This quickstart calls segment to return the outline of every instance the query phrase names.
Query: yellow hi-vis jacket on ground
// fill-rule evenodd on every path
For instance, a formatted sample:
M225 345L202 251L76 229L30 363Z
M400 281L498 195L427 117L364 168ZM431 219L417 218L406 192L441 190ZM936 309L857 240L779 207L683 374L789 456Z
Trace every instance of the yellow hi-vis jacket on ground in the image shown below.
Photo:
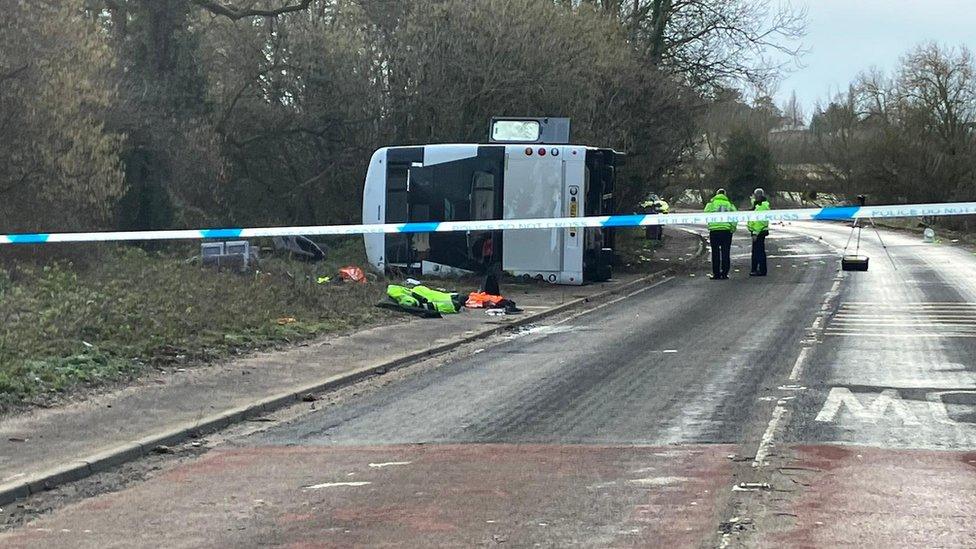
M736 207L731 202L725 194L716 194L705 207L704 213L733 212L737 211ZM734 232L737 228L737 222L716 222L707 224L710 231L727 231Z
M749 221L747 224L750 233L757 235L764 231L768 231L769 225L769 221ZM752 199L754 208L754 211L767 211L771 209L769 201L765 198L762 202L756 203L755 199Z

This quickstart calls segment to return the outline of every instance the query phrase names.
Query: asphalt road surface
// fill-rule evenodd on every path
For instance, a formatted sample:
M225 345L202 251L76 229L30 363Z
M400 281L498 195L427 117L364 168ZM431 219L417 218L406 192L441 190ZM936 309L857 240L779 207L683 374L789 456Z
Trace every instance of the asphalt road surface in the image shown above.
M872 259L867 273L841 273L838 258L851 230L840 224L800 224L772 228L769 278L748 278L748 236L737 236L732 254L738 269L730 281L710 281L703 272L685 273L598 309L504 337L446 363L227 444L143 482L66 507L0 538L0 545L153 546L596 546L976 546L976 309L976 254L953 246L922 244L920 237L884 233L890 261L873 232L864 232L861 250Z

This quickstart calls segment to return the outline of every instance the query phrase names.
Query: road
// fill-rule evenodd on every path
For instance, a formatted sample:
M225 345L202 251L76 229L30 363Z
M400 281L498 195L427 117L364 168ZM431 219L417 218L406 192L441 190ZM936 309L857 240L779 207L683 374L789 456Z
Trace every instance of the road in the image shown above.
M976 546L976 285L976 255L957 247L921 244L920 238L885 232L890 262L873 234L865 233L863 250L872 260L867 273L840 273L837 258L850 230L839 224L797 224L775 228L770 241L770 277L748 278L748 237L737 236L733 253L738 269L730 281L710 281L700 272L684 273L597 309L509 335L379 389L370 390L223 445L122 490L71 505L0 537L0 545L153 546L564 546Z

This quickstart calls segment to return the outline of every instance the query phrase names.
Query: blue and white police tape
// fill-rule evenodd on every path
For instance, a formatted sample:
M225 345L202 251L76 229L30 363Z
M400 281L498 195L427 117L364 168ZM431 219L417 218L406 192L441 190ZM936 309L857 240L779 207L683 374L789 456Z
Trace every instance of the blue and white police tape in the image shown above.
M540 229L633 227L653 225L702 225L715 222L780 221L840 221L857 219L937 216L976 215L976 202L967 202L857 207L859 206L736 212L615 215L606 216L470 221L460 221L286 227L100 232L5 234L0 236L0 244L27 244L180 240L229 239L301 235L307 236L484 231Z

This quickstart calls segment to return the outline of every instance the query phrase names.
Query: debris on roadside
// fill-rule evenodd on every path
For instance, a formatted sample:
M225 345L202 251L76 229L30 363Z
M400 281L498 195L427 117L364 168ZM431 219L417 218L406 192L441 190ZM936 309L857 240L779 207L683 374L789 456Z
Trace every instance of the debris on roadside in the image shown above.
M746 530L747 526L753 524L753 520L749 518L733 517L728 520L720 523L719 529L719 533L724 534L730 534L735 531L742 531Z
M159 445L153 448L152 452L156 454L171 454L175 452L171 447L164 445Z
M766 491L771 490L771 485L767 483L752 483L742 482L732 487L732 491L737 492L751 492Z
M214 242L205 242L201 243L200 259L203 266L216 268L217 270L230 269L242 272L247 271L258 264L258 248L251 246L250 241L240 241Z
M321 246L308 238L303 236L287 236L283 237L272 237L272 241L275 249L281 251L288 252L291 256L310 261L319 261L324 259L326 255Z
M362 268L352 265L339 268L339 276L342 281L348 281L363 284L367 284L367 279L365 273Z
M318 400L318 397L311 393L309 393L302 396L302 401L305 402L314 402Z
M378 305L384 307L392 307L425 318L440 318L442 314L457 314L463 309L463 302L457 293L432 289L422 285L411 287L390 284L387 289L387 295L393 303L385 302Z
M515 302L500 295L494 295L483 292L471 292L465 303L466 308L482 308L490 310L503 310L503 314L511 314L523 312L517 306ZM495 315L500 313L488 313Z

